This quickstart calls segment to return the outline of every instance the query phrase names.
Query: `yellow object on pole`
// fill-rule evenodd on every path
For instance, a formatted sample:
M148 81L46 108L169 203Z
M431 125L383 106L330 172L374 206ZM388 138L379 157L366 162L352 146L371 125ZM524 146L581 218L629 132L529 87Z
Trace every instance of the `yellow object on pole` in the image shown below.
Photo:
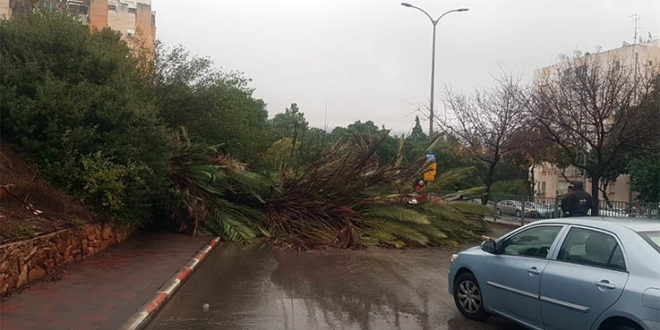
M437 168L437 167L436 163L430 163L426 168L424 172L424 180L427 181L434 181L436 176Z

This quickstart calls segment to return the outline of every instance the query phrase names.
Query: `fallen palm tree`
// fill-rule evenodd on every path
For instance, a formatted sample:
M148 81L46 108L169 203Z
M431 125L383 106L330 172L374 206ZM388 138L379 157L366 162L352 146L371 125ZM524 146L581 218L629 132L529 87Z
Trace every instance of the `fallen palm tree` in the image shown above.
M399 162L392 164L380 164L375 153L385 137L368 142L355 135L351 140L340 141L321 158L303 167L282 169L275 175L252 173L229 157L208 151L203 160L186 156L182 157L179 175L173 180L184 198L184 212L179 214L180 224L201 223L203 228L221 236L226 240L245 242L261 239L283 246L298 248L339 247L343 248L376 245L400 247L407 245L423 246L449 244L457 244L460 239L476 237L486 231L482 218L490 211L480 205L464 202L439 203L440 199L431 199L415 205L407 203L414 189L409 184L422 174L425 163L421 162L408 166L401 166ZM455 179L466 174L466 170L456 170L444 175ZM431 189L435 187L442 188L443 184L439 181Z

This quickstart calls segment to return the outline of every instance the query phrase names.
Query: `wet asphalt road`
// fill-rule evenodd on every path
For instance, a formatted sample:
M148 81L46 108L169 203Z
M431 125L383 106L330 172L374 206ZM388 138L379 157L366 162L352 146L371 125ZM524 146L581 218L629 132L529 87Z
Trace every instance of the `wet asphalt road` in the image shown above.
M303 252L273 250L261 247L240 248L222 245L214 251L149 325L149 329L374 329L523 329L514 324L495 316L482 323L470 321L461 316L447 290L447 275L450 255L463 248L395 249L370 248L365 250L330 250ZM511 227L495 226L493 236L509 231ZM202 308L206 302L210 307L206 313Z

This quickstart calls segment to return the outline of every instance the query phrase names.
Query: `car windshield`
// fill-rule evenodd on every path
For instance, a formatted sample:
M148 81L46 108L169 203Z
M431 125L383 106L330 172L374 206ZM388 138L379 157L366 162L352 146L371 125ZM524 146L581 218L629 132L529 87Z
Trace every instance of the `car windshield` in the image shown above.
M646 232L638 232L639 235L643 237L646 241L660 253L660 231L648 231Z

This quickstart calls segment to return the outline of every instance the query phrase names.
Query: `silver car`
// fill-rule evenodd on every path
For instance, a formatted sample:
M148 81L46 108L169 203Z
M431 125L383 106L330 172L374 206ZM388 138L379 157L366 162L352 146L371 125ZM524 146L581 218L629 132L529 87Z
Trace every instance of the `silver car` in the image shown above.
M468 318L482 320L494 313L534 329L573 329L612 330L634 329L660 330L660 220L622 219L599 217L554 219L538 221L515 230L496 240L487 240L479 247L471 248L453 256L449 274L449 291L453 296L459 311Z
M504 200L496 203L496 210L499 215L507 214L511 215L515 215L516 217L520 217L522 213L522 204L520 201L512 200Z

